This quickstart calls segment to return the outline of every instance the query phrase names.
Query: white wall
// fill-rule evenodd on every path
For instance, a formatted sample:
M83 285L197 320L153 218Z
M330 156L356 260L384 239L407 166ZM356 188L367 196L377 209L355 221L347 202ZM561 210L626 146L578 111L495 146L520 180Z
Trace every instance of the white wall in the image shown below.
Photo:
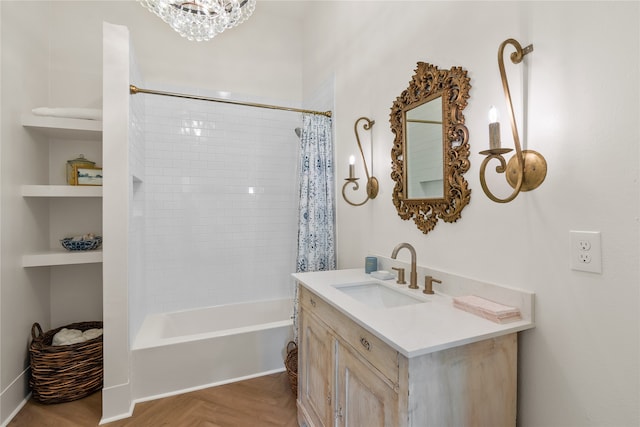
M25 131L21 125L21 115L29 110L35 104L42 103L47 99L48 85L47 40L48 24L45 18L48 8L29 3L14 7L1 2L0 7L2 21L1 32L1 88L0 107L2 111L0 141L0 187L2 214L0 223L2 266L0 277L0 362L0 423L4 422L21 402L27 392L28 370L27 350L32 324L37 321L45 328L49 326L49 273L47 269L25 269L20 265L23 251L46 247L49 241L47 218L49 207L46 201L26 201L20 196L19 185L23 183L45 183L48 176L47 160L49 149L47 139L42 135ZM32 28L28 34L24 34L23 28Z
M305 15L305 46L304 73L305 95L331 74L336 78L336 131L338 186L347 173L347 156L356 149L352 126L362 114L376 120L373 132L375 154L374 173L380 181L380 195L360 209L338 201L339 267L362 267L369 252L388 256L395 244L405 241L416 246L419 264L498 284L522 288L537 293L537 328L522 334L520 353L519 425L528 426L638 426L639 376L639 272L638 103L639 21L638 3L632 2L314 2ZM400 220L391 201L390 154L393 139L388 120L391 103L407 87L418 60L444 67L461 66L468 70L472 87L465 115L470 134L472 168L465 176L472 190L471 201L456 224L439 223L432 232L424 236L411 221ZM496 57L499 44L511 36L536 48L528 58L526 146L544 153L550 169L542 186L506 205L493 203L482 192L477 175L482 158L476 153L488 147L487 111L492 104L500 107L506 117ZM569 229L602 231L603 271L601 275L569 270ZM516 108L523 112L521 69L508 66ZM511 141L507 123L503 120L503 142Z
M302 23L299 18L302 8L298 2L289 2L284 9L279 2L259 0L250 25L241 25L217 36L210 42L192 42L181 37L159 18L135 1L54 1L51 17L52 81L56 83L51 86L51 101L100 107L102 21L123 25L129 29L141 74L150 85L155 82L269 97L301 102L302 77L300 73L301 41L299 35Z

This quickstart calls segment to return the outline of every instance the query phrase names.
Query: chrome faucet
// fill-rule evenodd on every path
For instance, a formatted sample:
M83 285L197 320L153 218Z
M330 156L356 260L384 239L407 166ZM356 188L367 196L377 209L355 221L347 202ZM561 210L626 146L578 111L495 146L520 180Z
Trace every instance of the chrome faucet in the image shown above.
M399 250L403 248L407 248L410 252L411 256L411 264L410 281L409 288L414 289L418 289L417 281L416 260L416 252L413 246L408 243L399 243L393 250L391 256L392 259L396 259L397 254Z

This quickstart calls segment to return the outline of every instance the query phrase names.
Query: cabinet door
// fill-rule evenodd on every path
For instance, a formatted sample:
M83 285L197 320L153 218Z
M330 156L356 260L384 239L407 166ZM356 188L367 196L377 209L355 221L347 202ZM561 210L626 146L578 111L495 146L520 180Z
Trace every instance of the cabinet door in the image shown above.
M377 374L375 369L359 356L354 354L342 345L338 345L338 355L337 360L338 378L337 395L338 399L337 416L337 426L354 427L395 427L399 425L398 400L398 395L389 382Z
M300 329L301 343L299 358L299 397L300 403L310 424L317 427L328 427L332 425L333 418L332 405L332 387L334 380L334 369L335 340L326 326L307 313L302 308Z

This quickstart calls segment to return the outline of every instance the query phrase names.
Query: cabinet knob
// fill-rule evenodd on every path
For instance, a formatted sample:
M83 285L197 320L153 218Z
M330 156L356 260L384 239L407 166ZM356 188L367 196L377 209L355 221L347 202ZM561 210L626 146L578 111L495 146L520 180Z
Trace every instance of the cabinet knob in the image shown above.
M314 307L316 307L316 303L314 299L312 298L310 298L310 304Z
M371 351L371 347L370 343L365 337L361 337L360 340L361 345L368 351Z

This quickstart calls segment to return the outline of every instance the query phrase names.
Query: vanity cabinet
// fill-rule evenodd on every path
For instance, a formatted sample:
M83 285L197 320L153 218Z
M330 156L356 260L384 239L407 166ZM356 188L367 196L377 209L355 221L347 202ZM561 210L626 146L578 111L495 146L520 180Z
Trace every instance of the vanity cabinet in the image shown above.
M299 285L299 332L298 425L312 427L344 426L429 427L474 425L487 426L516 426L517 334L513 333L476 342L408 358L308 289ZM425 328L438 328L439 325L425 325Z
M311 427L332 426L398 426L400 418L399 369L399 353L350 320L317 296L301 287L300 291L299 360L299 387L298 394L299 424Z

